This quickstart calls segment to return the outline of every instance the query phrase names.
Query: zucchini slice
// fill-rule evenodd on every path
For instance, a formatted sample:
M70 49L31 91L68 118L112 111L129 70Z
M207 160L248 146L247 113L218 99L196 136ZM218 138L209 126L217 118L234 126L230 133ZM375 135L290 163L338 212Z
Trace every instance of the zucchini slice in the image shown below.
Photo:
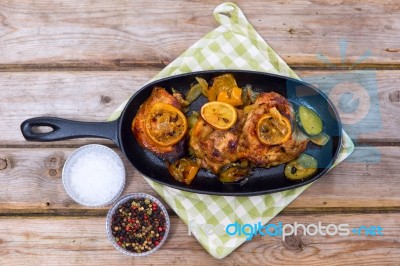
M324 146L330 139L330 136L326 134L323 132L321 132L321 133L315 136L311 136L310 139L312 142L320 146Z
M298 114L298 121L301 126L304 130L307 135L313 136L317 135L321 133L323 128L323 124L321 119L316 112L302 105L302 106L299 107Z
M316 159L311 156L307 154L301 154L296 160L292 161L285 166L284 173L286 177L290 180L295 181L301 181L306 179L313 175L317 170L318 166L318 163Z

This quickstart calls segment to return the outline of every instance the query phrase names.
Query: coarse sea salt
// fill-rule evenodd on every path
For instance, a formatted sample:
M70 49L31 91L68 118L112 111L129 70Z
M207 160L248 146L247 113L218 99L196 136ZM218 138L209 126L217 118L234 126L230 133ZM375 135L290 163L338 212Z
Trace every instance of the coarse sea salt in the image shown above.
M83 205L90 206L102 206L110 203L121 193L125 183L125 171L122 162L117 154L110 149L101 145L87 145L76 151L76 153L72 154L66 165L69 164L63 174L63 178L65 183L68 194L77 202Z

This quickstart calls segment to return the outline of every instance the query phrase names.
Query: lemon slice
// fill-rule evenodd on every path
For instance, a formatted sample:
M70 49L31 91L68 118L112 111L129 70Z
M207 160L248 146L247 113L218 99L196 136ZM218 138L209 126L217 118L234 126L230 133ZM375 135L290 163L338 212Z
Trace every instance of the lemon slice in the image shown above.
M178 109L171 105L163 103L155 103L152 107L146 117L145 126L145 131L147 135L150 139L156 143L161 146L171 146L177 143L184 137L188 127L186 118L184 114Z
M232 105L221 102L214 101L206 103L202 106L201 111L201 115L203 119L215 128L223 130L227 130L235 124L237 120L237 114L235 109Z
M261 143L268 145L277 145L281 144L285 142L290 139L291 133L291 126L290 122L286 117L282 116L278 110L274 107L270 109L269 114L264 114L259 120L257 126L257 134L259 139Z

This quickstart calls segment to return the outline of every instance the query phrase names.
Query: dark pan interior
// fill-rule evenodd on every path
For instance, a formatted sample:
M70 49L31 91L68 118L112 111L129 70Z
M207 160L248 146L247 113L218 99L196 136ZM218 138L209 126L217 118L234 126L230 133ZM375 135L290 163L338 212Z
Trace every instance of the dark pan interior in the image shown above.
M171 77L154 82L147 85L133 95L122 114L120 124L120 145L122 150L134 167L144 175L157 182L179 189L198 193L222 195L260 195L290 189L304 185L314 181L322 176L332 164L338 153L341 141L341 125L337 113L332 104L322 92L307 84L296 80L259 72L231 70L227 71L211 71L197 72ZM310 142L307 148L306 153L311 155L318 160L319 168L316 174L308 180L300 182L288 181L283 174L284 165L267 169L263 168L256 168L253 175L241 182L228 184L219 182L217 177L202 169L194 180L189 186L175 181L169 174L164 162L139 146L131 131L131 123L140 106L150 95L154 86L160 86L166 88L169 92L173 88L184 94L188 91L191 84L195 82L195 77L201 77L208 80L223 73L232 73L240 87L250 83L255 91L263 92L275 91L288 98L295 108L300 104L308 106L318 113L324 123L324 132L331 136L330 140L323 148ZM206 100L203 96L191 105L191 110L198 110Z

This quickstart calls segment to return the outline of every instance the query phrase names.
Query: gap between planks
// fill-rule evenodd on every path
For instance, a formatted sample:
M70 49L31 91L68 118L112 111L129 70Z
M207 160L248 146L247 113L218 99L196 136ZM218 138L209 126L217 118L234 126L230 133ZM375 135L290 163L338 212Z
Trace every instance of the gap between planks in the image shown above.
M306 215L329 215L352 214L356 215L371 214L400 214L400 206L398 207L368 207L364 208L360 207L352 207L314 208L286 208L277 215L303 216ZM32 209L13 209L0 212L0 217L12 217L16 218L19 217L23 218L44 217L52 218L73 217L105 217L109 209L107 208L95 209L97 208L87 209L59 209L49 209L45 211L39 210L33 213ZM169 216L174 217L178 217L174 210L168 209Z
M121 64L119 60L112 60L105 63L70 63L39 64L0 64L0 72L56 72L79 71L131 71L147 69L148 70L160 70L167 66L170 62L151 63L153 62L145 63L131 63ZM354 66L354 64L343 64L339 66L332 67L328 65L321 64L304 64L289 65L295 71L301 70L328 71L371 70L400 70L400 64L383 63L381 64L377 63L361 64Z
M101 139L95 139L95 141L90 141L90 138L87 138L85 143L80 142L76 144L68 143L64 143L60 144L55 142L43 142L32 144L34 143L20 144L0 144L0 149L35 149L48 148L67 149L71 148L72 149L76 149L82 147L83 145L90 144L94 143L99 144L115 149L120 149L116 145L107 140ZM356 147L396 147L400 146L400 141L379 142L373 139L366 139L356 143Z

